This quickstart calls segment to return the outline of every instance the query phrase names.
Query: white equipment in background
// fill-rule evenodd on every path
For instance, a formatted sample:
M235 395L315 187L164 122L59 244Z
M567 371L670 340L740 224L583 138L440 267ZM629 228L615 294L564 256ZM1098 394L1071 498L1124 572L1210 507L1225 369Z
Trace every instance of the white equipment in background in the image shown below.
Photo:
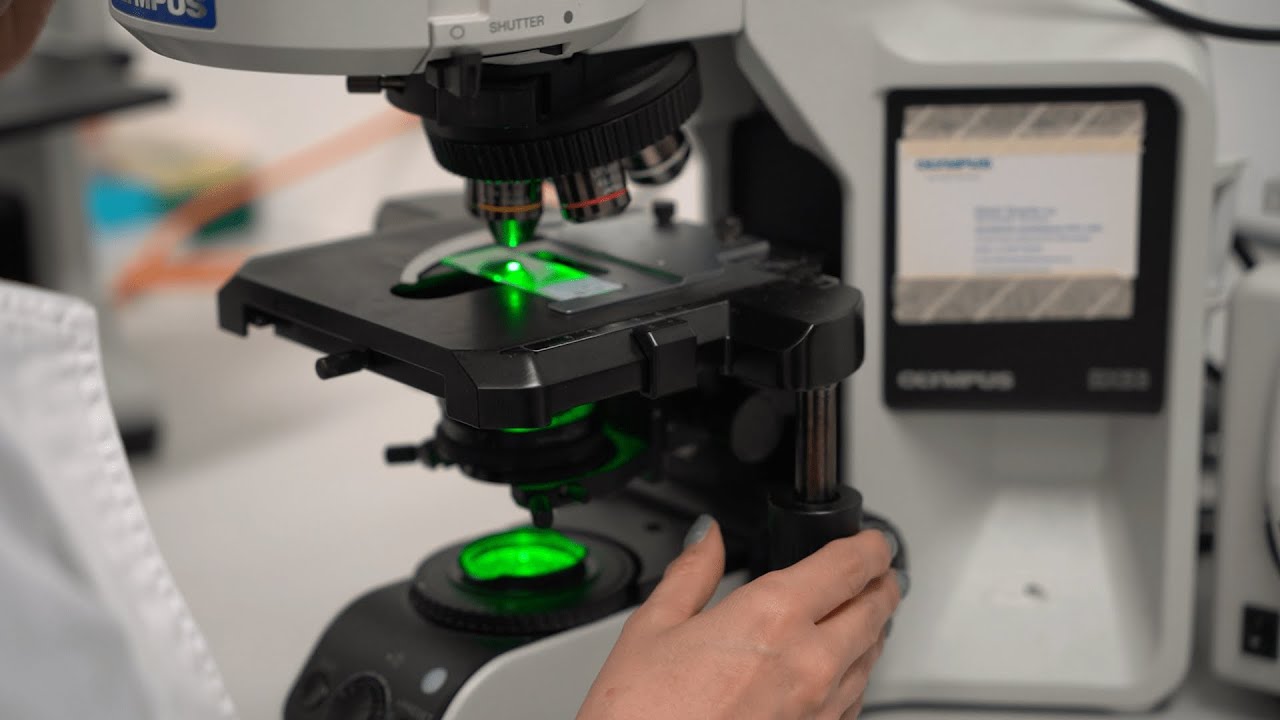
M1252 688L1280 694L1280 266L1262 264L1239 282L1231 304L1227 360L1224 370L1223 443L1221 480L1215 545L1218 558L1215 585L1213 667L1222 678Z

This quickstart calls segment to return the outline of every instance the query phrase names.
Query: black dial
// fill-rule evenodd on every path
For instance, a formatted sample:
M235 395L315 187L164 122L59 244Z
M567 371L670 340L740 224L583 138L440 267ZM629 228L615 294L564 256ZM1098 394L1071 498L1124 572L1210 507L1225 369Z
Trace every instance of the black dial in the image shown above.
M349 678L338 688L325 720L393 720L390 711L390 691L384 679L374 673L363 673Z

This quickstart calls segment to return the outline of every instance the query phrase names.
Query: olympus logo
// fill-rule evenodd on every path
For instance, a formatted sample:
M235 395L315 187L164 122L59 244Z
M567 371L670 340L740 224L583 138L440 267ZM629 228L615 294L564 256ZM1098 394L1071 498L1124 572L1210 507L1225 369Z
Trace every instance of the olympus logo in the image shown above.
M206 0L124 0L117 2L117 5L123 4L153 12L165 9L171 15L181 17L187 17L198 20L203 18L207 15Z
M988 170L992 168L992 159L988 157L954 157L952 158L922 158L917 160L915 164L917 170L927 171L936 170Z
M898 372L895 379L898 388L905 391L945 391L966 392L970 391L989 392L1012 392L1016 386L1016 375L1013 370L928 370L906 369Z

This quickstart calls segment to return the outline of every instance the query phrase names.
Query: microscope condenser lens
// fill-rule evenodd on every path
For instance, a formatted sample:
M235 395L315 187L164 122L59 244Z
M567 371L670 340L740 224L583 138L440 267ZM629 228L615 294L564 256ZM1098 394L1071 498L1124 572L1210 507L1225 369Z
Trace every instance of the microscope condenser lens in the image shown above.
M586 547L557 531L534 528L521 528L484 537L465 546L459 553L459 563L466 579L478 583L489 583L506 580L524 580L541 578L567 572L582 565L588 553Z

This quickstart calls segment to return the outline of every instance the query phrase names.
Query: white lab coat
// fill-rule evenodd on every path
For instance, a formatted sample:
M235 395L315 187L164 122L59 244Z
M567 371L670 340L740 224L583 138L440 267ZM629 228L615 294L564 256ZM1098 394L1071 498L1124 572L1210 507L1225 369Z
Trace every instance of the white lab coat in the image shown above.
M19 720L234 720L234 710L208 648L173 581L149 528L108 403L99 356L95 312L84 302L0 280L0 718Z

